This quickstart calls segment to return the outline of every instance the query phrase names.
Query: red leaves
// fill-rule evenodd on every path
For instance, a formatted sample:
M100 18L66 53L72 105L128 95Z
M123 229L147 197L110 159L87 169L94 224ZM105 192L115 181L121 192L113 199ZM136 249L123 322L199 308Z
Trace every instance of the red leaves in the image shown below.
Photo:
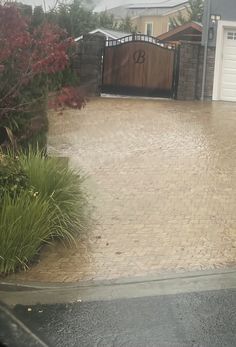
M64 31L54 25L46 23L42 26L35 29L31 32L25 20L14 6L0 6L0 65L7 65L10 61L14 62L14 66L12 66L19 76L27 74L28 81L40 73L49 74L64 70L68 63L69 59L68 54L68 50L72 45L72 40L67 38Z
M34 73L38 73L43 72L48 74L53 73L64 70L67 67L69 59L68 54L68 50L72 45L72 40L67 38L66 38L64 30L62 30L54 25L46 23L45 25L35 30L33 34L34 38L34 50L32 55L35 61L35 62L32 66Z
M39 60L32 65L32 71L36 74L43 72L47 74L53 74L57 72L62 71L67 67L69 60L68 55L64 52L63 51L59 52L55 50L55 52L49 53L40 60Z
M67 52L73 42L65 36L65 32L58 27L47 23L31 32L25 20L14 6L0 6L0 65L8 64L9 60L14 62L14 67L20 75L27 73L27 76L33 78L38 74L44 73L49 74L64 70L68 63L68 56Z
M50 103L50 106L59 109L57 108L62 109L65 107L73 108L76 109L80 109L84 107L86 103L86 101L80 90L76 89L78 88L67 86L69 87L64 87L53 99Z
M62 71L68 66L69 60L68 50L74 45L74 39L66 37L66 32L53 24L46 23L34 29L30 28L26 19L22 16L14 5L5 4L0 6L0 68L1 80L5 82L0 84L0 102L2 106L0 109L0 118L7 115L7 110L16 109L19 105L17 104L22 92L22 88L26 89L29 88L29 96L32 83L39 76L46 76L50 81L50 76ZM84 106L84 99L81 97L76 89L69 87L65 87L59 94L53 103L57 106L61 107L64 105L75 108L80 108Z
M25 45L29 44L30 38L28 31L28 27L25 21L21 16L18 11L15 7L11 5L12 6L0 6L0 48L1 46L0 53L0 62L2 63L19 50L25 47Z

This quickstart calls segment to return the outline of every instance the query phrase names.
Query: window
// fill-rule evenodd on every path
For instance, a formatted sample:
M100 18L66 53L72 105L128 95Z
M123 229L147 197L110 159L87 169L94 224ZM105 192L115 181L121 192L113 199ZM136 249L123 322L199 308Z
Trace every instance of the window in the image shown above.
M153 35L153 24L151 21L150 23L146 23L146 35L151 36Z
M227 39L230 40L236 40L236 32L227 32Z

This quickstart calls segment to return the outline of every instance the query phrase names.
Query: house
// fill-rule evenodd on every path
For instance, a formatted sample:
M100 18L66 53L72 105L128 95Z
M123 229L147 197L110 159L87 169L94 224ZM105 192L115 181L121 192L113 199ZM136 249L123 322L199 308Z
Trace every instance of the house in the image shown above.
M173 29L157 37L158 40L160 41L177 44L183 41L196 42L201 42L202 40L202 35L203 27L201 23L191 22L192 23L187 23Z
M213 87L213 100L236 101L236 0L205 0L205 5L203 24L204 25L202 44L206 47L215 49ZM208 56L206 56L206 63L208 63ZM206 79L209 77L206 74Z
M151 36L155 37L160 35L168 31L170 23L170 18L176 17L181 11L183 16L187 13L186 8L188 4L188 0L147 0L146 2L143 0L135 0L132 2L129 0L103 0L100 4L95 7L94 11L97 12L107 11L108 13L113 14L116 21L118 22L123 19L121 18L130 17L133 24L137 29L137 32Z
M118 31L113 30L109 29L101 28L99 28L89 32L90 35L97 35L105 37L106 40L108 41L112 40L116 40L124 37L130 35L130 33L129 33ZM75 41L79 41L83 39L83 35L75 39Z

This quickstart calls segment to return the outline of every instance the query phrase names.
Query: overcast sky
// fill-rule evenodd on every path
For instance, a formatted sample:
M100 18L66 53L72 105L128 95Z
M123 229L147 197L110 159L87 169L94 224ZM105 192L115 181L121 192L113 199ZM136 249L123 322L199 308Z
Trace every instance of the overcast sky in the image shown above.
M101 1L97 1L97 7L96 5L95 10L99 10L98 11L102 10L102 11L107 9L119 6L126 4L129 4L132 0L131 1L127 0L99 0ZM135 1L133 1L133 2L137 2Z
M39 6L41 5L44 9L46 5L47 10L48 9L54 7L56 3L60 2L60 3L64 2L65 3L69 3L73 1L71 0L17 0L15 1L21 2L25 4L26 4L34 6ZM102 1L100 0L93 0L95 5L99 4ZM110 0L106 2L113 1L111 0ZM83 1L86 2L86 0Z
M147 4L145 3L152 4L163 4L167 3L171 0L100 0L94 1L98 4L97 5L95 8L96 11L104 11L107 9L124 5L139 4ZM176 0L177 2L179 1L177 0ZM181 3L181 0L180 1Z
M99 12L108 9L119 6L124 5L142 3L147 3L145 2L152 3L164 3L169 0L118 0L93 0L93 2L95 6L95 10ZM54 7L57 0L18 0L17 1L35 6L36 5L40 5L44 8L46 4L46 9ZM58 0L60 2L71 2L71 0ZM83 1L86 2L86 0Z
M124 5L139 3L144 3L148 1L142 0L99 0L101 1L97 1L97 5L95 8L96 11L104 11L107 9L108 9ZM156 0L150 0L147 2L153 2Z
M44 0L46 1L42 0L17 0L17 2L21 2L28 5L36 6L40 6L40 5L44 8L45 4L46 6L46 8L53 7L55 5L56 1L57 0Z
M147 0L93 0L95 7L96 11L103 11L107 9L127 4L138 3L145 3ZM36 5L41 5L44 9L44 3L46 4L46 8L49 8L54 6L57 0L17 0L18 1L27 4L35 6ZM149 3L152 2L157 2L161 0L148 0ZM70 0L58 0L60 2L70 2Z

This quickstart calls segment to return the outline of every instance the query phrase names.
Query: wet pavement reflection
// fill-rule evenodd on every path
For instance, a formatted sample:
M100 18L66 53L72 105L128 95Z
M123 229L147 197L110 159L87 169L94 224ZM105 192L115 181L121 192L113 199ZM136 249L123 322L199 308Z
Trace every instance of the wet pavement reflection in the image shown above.
M49 150L53 155L69 157L71 166L82 169L88 176L86 184L94 211L94 223L89 232L79 238L77 247L67 248L59 243L46 247L42 252L39 262L28 271L10 276L8 280L54 282L75 282L80 280L101 279L148 275L171 271L188 271L232 267L236 262L236 103L182 102L170 100L154 100L98 98L90 101L83 111L66 111L64 115L52 113L50 117Z

